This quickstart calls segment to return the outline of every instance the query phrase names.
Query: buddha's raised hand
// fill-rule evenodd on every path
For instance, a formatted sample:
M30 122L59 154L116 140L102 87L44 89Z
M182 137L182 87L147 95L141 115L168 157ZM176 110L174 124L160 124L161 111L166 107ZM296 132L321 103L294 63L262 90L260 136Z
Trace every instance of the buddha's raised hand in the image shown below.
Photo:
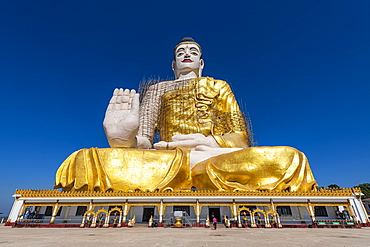
M115 89L112 97L110 101L104 118L103 125L110 147L136 147L136 135L138 131L139 125L139 94L137 94L135 90L124 89L120 88L121 89Z

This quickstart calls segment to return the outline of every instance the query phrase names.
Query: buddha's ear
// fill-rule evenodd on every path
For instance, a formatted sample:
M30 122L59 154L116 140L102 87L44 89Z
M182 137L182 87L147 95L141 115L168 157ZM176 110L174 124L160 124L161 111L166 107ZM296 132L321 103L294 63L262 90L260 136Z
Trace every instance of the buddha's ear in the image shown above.
M177 79L178 79L176 62L174 61L172 61L172 69L176 80Z
M175 71L176 67L176 62L174 61L172 61L172 65L170 66L172 66L172 70Z
M202 71L204 67L204 61L202 58L200 61L200 64L198 72L198 76L201 77L202 75Z

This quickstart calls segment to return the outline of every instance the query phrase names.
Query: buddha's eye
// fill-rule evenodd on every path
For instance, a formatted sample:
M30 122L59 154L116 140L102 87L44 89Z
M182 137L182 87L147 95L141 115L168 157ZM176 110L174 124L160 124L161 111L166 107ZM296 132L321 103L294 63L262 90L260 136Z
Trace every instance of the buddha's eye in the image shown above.
M198 54L199 53L193 52L191 52L192 55L197 56Z
M181 52L177 54L177 57L181 56L185 53Z

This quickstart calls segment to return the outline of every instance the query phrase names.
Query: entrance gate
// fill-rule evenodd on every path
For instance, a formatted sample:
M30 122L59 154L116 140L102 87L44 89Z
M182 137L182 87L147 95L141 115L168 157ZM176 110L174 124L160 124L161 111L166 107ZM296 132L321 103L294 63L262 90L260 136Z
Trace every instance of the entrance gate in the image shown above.
M212 216L216 217L217 221L220 222L221 222L220 209L221 208L211 208L210 206L209 211L209 218L211 221L211 223L213 219Z
M144 208L143 212L143 216L142 221L144 222L148 222L152 215L153 217L154 215L154 208Z

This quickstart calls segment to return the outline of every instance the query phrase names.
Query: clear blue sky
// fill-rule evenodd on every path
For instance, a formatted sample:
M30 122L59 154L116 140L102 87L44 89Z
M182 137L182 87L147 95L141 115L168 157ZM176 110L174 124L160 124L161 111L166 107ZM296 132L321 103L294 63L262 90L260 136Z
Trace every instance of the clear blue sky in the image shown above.
M108 146L102 126L106 106L115 87L136 88L143 77L172 77L171 65L173 48L184 36L191 36L203 46L205 65L204 75L226 80L232 85L235 95L249 113L252 120L256 140L260 146L269 145L283 145L292 146L304 152L308 157L315 176L320 186L325 186L335 183L343 187L350 187L370 181L369 175L370 159L370 31L370 1L313 0L265 1L81 1L0 1L0 115L0 151L1 178L0 183L0 211L7 215L13 202L12 195L16 189L53 189L55 172L64 159L74 151L83 148Z

